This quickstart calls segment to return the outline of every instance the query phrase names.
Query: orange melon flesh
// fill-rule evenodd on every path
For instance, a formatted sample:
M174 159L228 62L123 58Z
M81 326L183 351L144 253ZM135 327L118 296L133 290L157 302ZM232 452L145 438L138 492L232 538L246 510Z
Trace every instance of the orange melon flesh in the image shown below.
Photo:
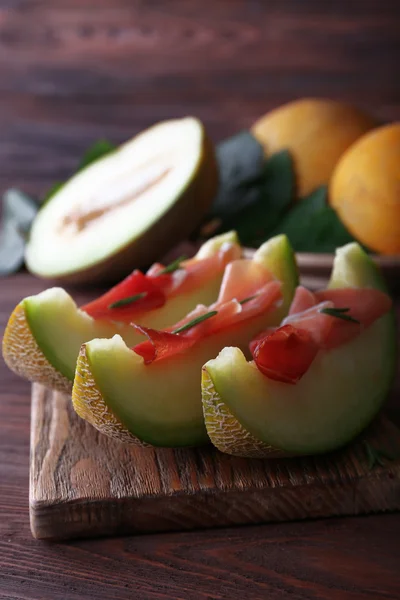
M225 347L217 357L204 364L202 388L203 408L207 431L213 444L222 451L242 456L268 456L272 453L284 455L321 453L334 449L350 441L372 420L384 401L393 378L396 362L395 326L393 312L391 311L378 319L357 337L347 343L330 350L321 350L307 372L297 384L291 385L272 380L262 374L253 362L248 362L239 348ZM385 286L375 266L359 245L354 243L338 249L329 286L333 289L345 287L369 287L385 291Z

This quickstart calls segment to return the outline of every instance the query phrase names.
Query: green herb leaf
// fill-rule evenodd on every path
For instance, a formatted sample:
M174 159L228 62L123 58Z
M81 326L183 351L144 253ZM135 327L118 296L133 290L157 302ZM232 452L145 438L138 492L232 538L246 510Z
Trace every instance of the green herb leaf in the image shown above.
M256 298L257 296L257 294L247 297L239 302L242 305Z
M383 466L385 465L383 458L388 461L392 461L396 459L396 457L392 455L385 451L379 450L370 445L365 439L363 442L365 449L368 461L368 469L372 470L376 465Z
M209 217L224 217L230 215L233 210L237 211L250 200L250 196L258 193L257 187L252 184L255 179L261 176L264 162L264 151L262 146L250 132L243 131L225 140L217 146L216 152L219 174L219 190Z
M144 298L147 294L147 292L142 292L119 300L113 303L108 306L109 309L113 309L128 305L134 303L138 300Z
M192 320L173 331L172 333L177 334L192 328L193 327L206 320L218 314L218 311L211 311L209 312L204 314Z
M290 204L292 200L294 187L294 176L291 157L287 151L283 151L272 156L264 165L262 170L257 178L250 180L243 186L243 190L247 192L247 196L240 205L232 206L228 215L225 216L218 231L220 233L234 229L236 230L242 243L247 245L256 246L263 242L267 238L277 225Z
M335 211L328 205L327 196L327 186L322 186L309 196L299 201L292 207L274 232L274 235L283 233L287 235L295 251L300 252L334 252L336 248L354 240L339 219Z
M173 261L168 265L161 270L156 276L171 273L179 269L182 262L188 258L184 254Z
M319 310L320 313L324 314L347 321L353 322L360 325L360 321L356 319L350 315L346 314L350 309L348 308L337 308L334 307L330 308L324 308Z
M289 152L284 151L274 155L265 163L261 178L251 183L258 191L253 201L242 207L240 211L234 212L223 222L223 230L236 229L242 244L253 246L257 246L268 238L272 232L276 228L292 201L294 186L294 176L291 158Z
M38 211L38 206L35 200L20 190L14 188L10 188L3 194L3 219L6 221L11 221L15 222L20 230L26 233L28 232L35 217Z
M44 206L61 188L66 184L63 182L56 182L45 195L42 201L41 206Z
M78 171L82 170L91 164L104 157L112 152L116 150L117 146L105 139L100 139L87 149L82 158L78 167Z
M24 255L25 243L23 238L19 233L14 223L7 222L2 225L0 232L0 276L6 276L18 271L24 262Z
M2 200L3 204L2 217L2 221L0 231L0 275L8 275L19 270L24 261L25 242L28 235L31 224L38 211L38 206L34 200L19 190L15 189L10 189L5 192Z

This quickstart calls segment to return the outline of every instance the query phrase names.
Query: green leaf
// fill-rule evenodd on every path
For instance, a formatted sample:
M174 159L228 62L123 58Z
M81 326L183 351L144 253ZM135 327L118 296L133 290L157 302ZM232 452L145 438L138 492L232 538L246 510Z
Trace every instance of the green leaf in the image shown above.
M116 150L117 146L105 139L100 139L87 149L82 158L78 168L78 172L100 159L105 157L107 155Z
M324 308L319 310L320 313L340 319L358 324L361 322L350 315L346 314L350 309L348 308L339 308L334 307L330 308Z
M374 447L365 440L364 439L363 443L366 452L366 456L368 461L368 469L371 470L376 466L385 466L385 461L393 461L400 457L395 456L385 450L378 449Z
M247 297L240 301L238 302L242 305L243 305L252 300L256 298L257 296L257 294L254 294L254 295Z
M24 233L28 232L33 221L38 211L38 206L35 200L20 190L14 188L10 188L3 194L3 220L6 222L11 221L15 223L20 231Z
M35 201L21 191L16 189L9 189L4 193L2 201L3 205L2 216L2 221L0 229L0 275L8 275L19 270L24 261L25 242L28 235L31 224L38 211L38 207Z
M172 333L177 334L192 328L202 322L218 314L218 311L211 311L209 312L204 314L192 320L173 331Z
M254 180L261 176L264 162L264 151L259 142L247 131L243 131L225 140L217 146L216 152L219 174L219 191L213 205L209 218L218 217L224 219L232 210L236 211L253 199L258 193L258 185L253 184Z
M295 251L300 252L318 252L325 253L334 252L337 247L355 240L344 226L333 209L327 203L327 186L322 186L309 196L297 202L280 222L273 234L283 233L287 235Z
M24 262L24 256L25 242L23 236L18 231L14 223L10 222L4 222L0 230L0 276L5 276L18 271Z
M294 189L294 174L291 156L288 151L283 151L274 155L265 163L261 172L257 177L242 184L242 188L247 192L247 196L236 206L232 205L230 210L220 221L216 230L211 230L211 234L224 232L232 229L236 230L242 243L251 246L257 246L268 238L287 210L292 201Z
M161 270L157 275L160 275L172 273L180 268L181 263L188 258L184 254L173 261L168 265Z
M56 182L45 195L42 201L41 206L43 206L63 187L64 187L65 182Z
M143 292L127 297L126 297L112 303L108 306L109 309L113 309L125 306L134 303L138 300L144 298L147 294L147 292Z
M224 223L224 228L236 230L243 245L257 246L268 238L276 227L292 202L294 187L294 174L291 156L288 151L283 151L274 155L265 163L261 178L257 183L259 191L256 200L246 206L238 213L233 214L230 220Z

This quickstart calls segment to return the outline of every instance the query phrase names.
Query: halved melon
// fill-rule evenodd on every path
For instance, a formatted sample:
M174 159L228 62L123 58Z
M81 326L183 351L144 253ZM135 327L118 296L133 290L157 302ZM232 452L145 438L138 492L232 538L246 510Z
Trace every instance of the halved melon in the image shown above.
M396 333L393 311L389 311L351 340L333 348L319 350L309 369L295 385L274 380L261 373L254 362L248 362L240 348L225 347L215 359L208 361L203 368L202 391L205 422L211 441L221 451L239 456L302 455L326 452L346 444L367 426L381 407L393 379L396 363ZM337 250L329 288L372 288L386 292L385 285L375 265L357 243L351 243Z
M6 363L16 373L26 378L63 391L71 391L75 372L76 362L80 347L85 342L97 337L111 337L118 332L130 346L140 342L140 335L128 324L133 320L147 326L161 328L177 321L198 303L210 304L217 298L225 267L228 262L241 256L242 251L235 232L229 232L206 241L194 258L181 263L180 269L172 275L178 280L175 289L165 292L165 304L159 308L151 310L135 310L135 304L130 308L126 306L127 314L123 314L123 310L116 311L112 309L104 311L106 319L93 319L85 310L79 309L69 294L63 288L51 288L37 295L26 298L17 305L8 322L3 339L3 355ZM121 293L120 288L125 289L129 277L111 291L114 297Z
M65 282L117 281L129 272L133 263L139 268L146 267L188 236L199 223L210 205L217 190L218 178L214 149L206 134L203 124L195 118L189 117L162 122L141 133L111 153L79 172L63 186L39 212L33 224L26 250L26 263L29 270L40 277L56 279Z
M151 340L132 349L128 348L120 336L116 335L113 339L95 339L83 345L78 359L72 399L76 412L103 433L120 440L168 447L201 445L208 442L201 406L201 368L205 361L226 345L234 343L246 350L251 337L266 326L276 324L287 312L297 283L297 271L293 253L286 236L280 236L264 244L254 255L253 259L232 262L226 269L218 302L208 307L199 307L167 332L146 331ZM198 324L188 331L183 330L195 315ZM149 352L154 355L146 365L143 357ZM162 341L157 349L157 339ZM181 345L176 351L176 344Z

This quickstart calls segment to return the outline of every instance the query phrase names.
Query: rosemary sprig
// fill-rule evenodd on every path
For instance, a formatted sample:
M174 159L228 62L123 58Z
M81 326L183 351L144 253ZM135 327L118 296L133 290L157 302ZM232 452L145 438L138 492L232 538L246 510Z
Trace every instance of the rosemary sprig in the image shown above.
M343 320L360 324L360 321L356 319L350 315L346 314L350 309L348 308L338 308L335 307L331 308L326 308L320 309L320 313L329 315L330 316L338 318Z
M168 265L161 270L157 275L169 274L180 268L181 263L188 258L184 254L173 261Z
M192 328L193 327L206 320L218 314L218 311L211 311L207 313L206 313L195 318L184 325L176 329L171 333L176 334L177 334Z
M254 294L254 295L247 297L239 302L242 305L252 300L257 297L257 294Z
M111 309L117 308L131 304L142 298L144 298L147 294L147 292L143 292L132 296L126 297L115 302L110 304L107 308Z
M375 448L365 440L363 442L365 449L368 461L368 469L372 470L376 465L383 466L385 465L383 458L387 461L393 461L396 457L385 451Z

